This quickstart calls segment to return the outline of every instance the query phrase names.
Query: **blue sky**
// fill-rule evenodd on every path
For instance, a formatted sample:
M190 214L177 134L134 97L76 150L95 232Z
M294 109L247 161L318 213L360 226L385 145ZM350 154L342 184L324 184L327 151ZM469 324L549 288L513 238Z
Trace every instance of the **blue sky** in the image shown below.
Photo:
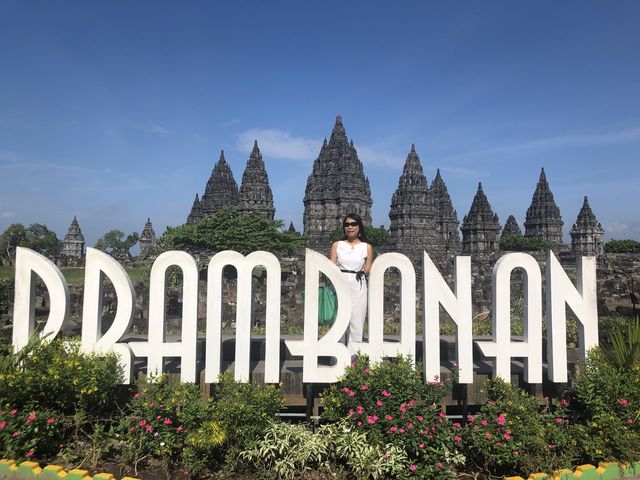
M149 216L158 234L185 221L196 192L201 194L222 148L239 183L255 137L260 144L274 194L276 216L301 228L304 188L323 138L329 136L337 114L341 114L372 185L374 225L388 224L389 205L410 146L414 143L430 183L439 166L461 220L469 208L479 180L502 223L513 213L521 225L543 166L568 232L586 195L610 238L640 238L640 2L634 1L331 2L79 1L1 1L0 15L0 232L12 223L45 223L62 237L75 214L90 246L107 230L140 231Z

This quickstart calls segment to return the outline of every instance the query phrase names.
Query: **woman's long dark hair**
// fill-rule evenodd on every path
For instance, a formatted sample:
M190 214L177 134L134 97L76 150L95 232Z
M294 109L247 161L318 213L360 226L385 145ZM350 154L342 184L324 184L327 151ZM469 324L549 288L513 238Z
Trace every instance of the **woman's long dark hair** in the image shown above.
M364 225L361 216L356 213L348 213L344 218L342 223L343 227L342 226L343 235L342 240L346 240L347 236L345 232L345 226L344 224L347 218L351 218L358 224L359 228L359 233L358 238L363 242L367 242L367 237Z

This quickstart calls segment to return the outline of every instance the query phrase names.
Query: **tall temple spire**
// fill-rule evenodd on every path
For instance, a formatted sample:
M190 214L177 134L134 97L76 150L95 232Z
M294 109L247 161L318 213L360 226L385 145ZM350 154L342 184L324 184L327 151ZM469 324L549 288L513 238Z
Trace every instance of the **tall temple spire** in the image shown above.
M156 235L149 217L145 224L142 232L139 238L140 250L140 256L145 257L149 254L150 248L156 244Z
M587 196L585 196L582 207L575 222L570 231L572 241L571 245L573 254L583 256L590 256L601 255L603 252L603 240L604 230L598 221L589 204Z
M469 212L464 218L462 227L463 243L462 248L463 254L482 253L491 253L497 251L499 247L499 236L501 228L499 222L498 216L494 213L484 192L481 184L479 182L477 192L474 198Z
M341 228L342 217L350 212L360 214L366 226L371 224L371 208L372 202L369 182L364 173L362 164L359 159L355 148L348 142L342 118L338 116L328 143L323 144L319 155L314 162L312 172L308 178L303 202L305 207L303 221L304 234L312 248L328 248L331 234Z
M441 176L439 168L437 171L429 192L429 197L433 206L435 218L436 226L443 239L446 252L456 254L460 253L460 245L459 222L456 211L453 207L452 202L445 183Z
M79 224L75 215L74 215L73 219L65 236L62 242L62 254L66 257L83 258L85 251L85 239L81 231Z
M220 158L214 167L211 175L206 185L205 192L200 201L200 207L203 216L213 215L223 208L231 206L238 207L238 188L231 169L224 156L224 150L221 150Z
M203 218L203 215L198 194L196 193L194 201L189 215L187 219L187 224L194 224Z
M563 244L563 238L562 229L563 223L558 206L556 204L552 193L549 187L543 167L534 193L531 204L527 211L526 218L524 223L525 229L525 236L532 237L541 237L546 241L554 248L561 248Z
M273 220L275 212L273 201L273 195L269 183L267 172L258 145L257 140L255 140L253 149L248 160L242 179L242 183L239 192L239 212L244 213L258 213L263 214L268 218Z
M414 146L413 144L404 164L403 172L399 179L399 184L392 198L389 216L390 220L390 240L394 250L409 256L413 261L421 262L423 250L430 252L443 250L443 240L435 225L433 205L430 200L428 184Z

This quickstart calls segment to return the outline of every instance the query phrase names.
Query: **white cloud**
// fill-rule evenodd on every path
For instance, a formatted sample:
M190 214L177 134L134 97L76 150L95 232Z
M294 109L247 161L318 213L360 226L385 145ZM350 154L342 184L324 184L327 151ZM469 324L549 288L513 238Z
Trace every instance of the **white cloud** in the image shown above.
M142 124L144 123L131 122L131 127L137 130L147 133L155 135L167 135L171 132L165 127L156 123L148 123Z
M568 148L625 144L639 142L640 140L640 127L636 127L622 130L599 133L582 134L546 137L535 139L514 144L494 147L486 149L463 153L450 157L453 159L475 157L528 152L532 153L559 148Z
M5 219L12 218L16 216L15 213L7 211L2 211L4 212L0 213L0 218Z
M263 155L275 158L286 159L307 162L312 162L317 156L323 141L304 137L294 137L288 132L275 129L251 129L239 134L237 141L237 149L244 151L251 151L254 140L257 140L260 149Z
M389 153L385 151L365 146L355 146L358 153L358 157L364 164L371 165L385 166L389 167L400 168L404 165L405 157L398 155Z

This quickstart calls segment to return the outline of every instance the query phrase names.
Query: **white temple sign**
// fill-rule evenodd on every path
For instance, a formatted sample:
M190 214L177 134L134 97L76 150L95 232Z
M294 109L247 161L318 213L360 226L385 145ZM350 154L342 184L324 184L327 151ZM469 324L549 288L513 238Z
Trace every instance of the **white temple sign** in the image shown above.
M148 371L162 373L165 358L180 357L181 381L194 382L196 378L197 310L198 304L198 269L195 260L185 252L173 251L162 253L154 263L150 277L149 334L147 341L123 341L130 327L135 303L135 290L124 268L105 253L89 248L86 260L81 349L87 352L115 352L119 355L126 383L130 383L133 358L147 358ZM260 265L267 271L265 360L265 382L278 383L280 372L280 264L275 256L267 252L254 252L246 256L230 250L215 254L208 265L206 323L205 382L215 382L222 369L222 271L227 266L234 266L238 273L236 324L235 379L244 382L250 380L252 270ZM542 276L536 259L524 253L508 253L498 260L492 273L493 340L475 342L485 356L495 360L494 374L510 380L511 358L525 358L525 379L530 383L542 383ZM337 381L351 361L349 351L341 340L348 327L351 307L349 288L337 267L323 255L307 248L305 260L304 334L302 339L285 341L292 355L303 358L303 381L309 383L331 383ZM369 281L369 338L355 346L375 361L401 354L415 356L416 312L416 278L413 266L407 257L396 252L379 256L373 263ZM570 307L579 320L581 358L598 342L595 258L586 256L578 261L576 287L570 280L553 253L549 251L546 264L546 301L549 379L555 382L567 382L566 306ZM457 257L453 290L449 287L425 251L424 256L424 359L425 377L428 381L440 374L439 311L441 305L454 321L456 328L456 349L460 383L473 383L471 283L471 257ZM57 335L69 313L69 295L66 282L57 266L43 256L26 248L17 248L13 341L16 350L23 348L34 331L35 276L40 276L50 295L50 313L42 333L48 340ZM398 269L401 280L400 342L383 339L383 274L390 268ZM171 265L180 268L183 278L181 340L174 343L165 340L165 312L166 272ZM514 269L524 270L525 312L523 341L513 341L510 332L510 275ZM327 333L319 339L317 319L319 277L322 272L335 287L338 303L336 320ZM101 333L103 282L105 275L113 283L117 300L114 322L106 333ZM330 357L332 361L322 362L321 357Z

